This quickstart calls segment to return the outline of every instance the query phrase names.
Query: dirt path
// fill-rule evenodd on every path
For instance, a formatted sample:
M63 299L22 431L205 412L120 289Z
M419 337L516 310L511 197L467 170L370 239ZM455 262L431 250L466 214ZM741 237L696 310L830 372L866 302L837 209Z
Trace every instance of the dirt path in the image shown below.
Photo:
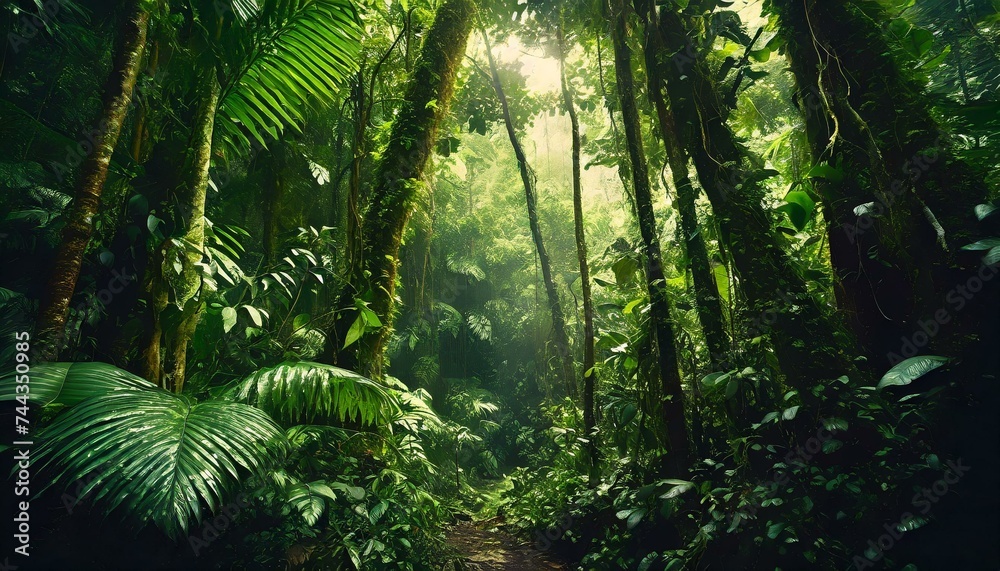
M568 571L567 567L529 544L501 531L480 529L475 523L461 522L448 530L446 542L466 558L468 571Z

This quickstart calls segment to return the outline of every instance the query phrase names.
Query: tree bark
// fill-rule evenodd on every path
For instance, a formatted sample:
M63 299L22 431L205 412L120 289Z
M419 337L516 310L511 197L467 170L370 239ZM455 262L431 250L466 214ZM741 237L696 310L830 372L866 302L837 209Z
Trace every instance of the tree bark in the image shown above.
M709 365L716 370L725 362L728 343L723 323L721 302L713 275L703 234L699 229L695 201L698 193L688 175L688 155L681 143L681 138L673 114L666 104L663 62L656 55L663 52L654 2L649 2L645 15L647 28L644 37L644 51L649 96L657 115L658 125L677 198L677 205L687 256L693 279L697 313L709 353Z
M755 168L747 168L749 152L739 144L726 122L729 112L702 54L698 53L679 15L668 8L659 13L663 43L668 53L693 55L668 66L667 91L674 116L689 119L682 131L683 143L691 152L700 181L718 218L723 241L727 243L741 285L751 303L752 316L771 334L776 355L789 384L796 388L803 402L810 405L819 404L811 389L815 383L854 371L843 353L834 326L808 291L803 280L778 242L771 214L764 209L763 202L766 190Z
M885 14L872 3L863 7L847 1L778 0L773 3L792 69L798 82L800 106L804 114L813 157L818 164L839 164L844 173L842 180L821 179L816 181L828 223L831 257L838 283L838 303L846 310L870 359L884 371L886 355L900 351L901 338L911 335L919 318L931 318L944 302L949 291L969 278L979 261L956 257L956 248L982 237L973 206L986 201L988 192L981 175L951 154L919 85L893 59L890 46L876 23L885 20ZM935 351L955 351L954 340L977 330L982 311L967 310L929 343ZM881 216L858 217L853 208L872 201Z
M384 326L374 333L363 338L358 349L357 366L371 376L381 376L382 349L391 332L395 304L394 300L400 242L421 185L421 179L435 144L438 127L448 108L475 14L475 4L470 0L447 0L438 10L433 23L428 31L408 84L402 107L394 120L389 142L376 174L370 205L363 223L363 260L353 278L354 289L363 291L363 284L372 281L372 298L371 309L378 315ZM341 301L349 301L355 292L345 292ZM348 314L340 322L352 319L356 315Z
M592 467L598 463L595 428L596 428L594 395L597 376L595 365L595 348L594 313L582 201L581 148L582 146L579 121L569 80L565 68L565 49L561 27L558 31L560 61L561 87L564 105L570 120L571 128L573 203L575 238L580 274L584 318L583 361L583 403L584 425Z
M32 346L37 359L45 361L57 359L62 343L69 307L80 273L85 252L93 232L93 222L99 211L101 196L112 157L131 103L132 94L143 57L149 20L149 14L138 0L129 0L121 44L115 55L112 71L105 86L101 116L91 143L93 147L81 166L75 188L75 197L68 214L47 286L41 300L35 328L35 341Z
M186 375L186 350L199 321L203 308L201 269L197 265L203 258L205 238L205 212L215 117L220 95L220 86L213 66L200 71L195 93L198 99L195 107L182 180L173 191L172 202L181 206L176 216L178 228L159 248L152 268L153 328L154 332L146 351L145 374L147 379L177 393L182 392ZM173 305L181 314L171 319L164 319L168 305ZM166 355L161 352L161 340L165 340ZM175 264L181 265L179 272Z
M499 76L497 67L491 52L491 46L484 30L483 32L493 85L500 103L507 134L514 151L525 193L530 230L536 250L546 292L552 323L552 338L561 368L560 376L568 395L572 397L576 394L573 358L569 345L565 319L557 288L552 273L550 257L545 247L539 221L535 188L535 175L529 165L513 124L507 100Z
M654 213L647 164L642 143L639 116L634 94L634 81L631 66L631 51L628 45L627 11L623 0L611 0L612 32L617 83L627 148L629 156L640 232L644 246L647 288L651 306L650 317L657 354L661 389L661 419L666 430L668 453L665 468L670 474L685 474L689 465L689 449L684 412L684 395L682 390L677 356L670 317L670 307L665 288L665 278L662 267L660 245Z

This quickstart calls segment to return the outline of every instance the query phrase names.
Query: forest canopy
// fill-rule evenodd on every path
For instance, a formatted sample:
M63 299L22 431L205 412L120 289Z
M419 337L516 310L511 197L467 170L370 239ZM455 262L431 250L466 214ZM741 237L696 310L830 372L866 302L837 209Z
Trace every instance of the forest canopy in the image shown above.
M10 467L3 569L639 570L726 569L996 569L998 525L1000 265L1000 0L6 0L0 13L5 41L0 67L0 407L5 434L0 453Z

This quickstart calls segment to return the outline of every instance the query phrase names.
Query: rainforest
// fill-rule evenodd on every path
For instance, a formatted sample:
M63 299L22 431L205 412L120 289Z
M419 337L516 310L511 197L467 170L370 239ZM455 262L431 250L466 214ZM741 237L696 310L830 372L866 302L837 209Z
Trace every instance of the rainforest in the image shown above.
M1000 30L1000 0L0 0L0 480L0 570L425 570L429 571L1000 570Z

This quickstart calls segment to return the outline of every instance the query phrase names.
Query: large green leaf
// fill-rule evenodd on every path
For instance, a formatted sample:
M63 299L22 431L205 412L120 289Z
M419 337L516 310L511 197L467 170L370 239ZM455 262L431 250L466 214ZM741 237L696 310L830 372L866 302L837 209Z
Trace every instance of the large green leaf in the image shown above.
M797 230L803 230L811 217L815 207L815 203L810 196L806 192L793 190L788 192L785 197L786 203L776 208L776 211L787 213L790 220Z
M989 250L983 258L982 263L987 266L992 266L997 265L1000 261L1000 245L998 245Z
M395 392L355 372L328 365L312 362L283 362L275 367L260 370L241 382L236 391L235 398L261 408L280 421L291 424L356 420L364 424L385 424L400 415L400 404Z
M351 0L261 0L254 2L243 0L242 19L234 21L229 41L223 40L226 61L241 62L232 73L220 100L216 129L226 144L248 146L247 133L263 146L289 125L298 130L310 105L327 106L334 100L339 85L356 70L359 58L361 30L356 9Z
M898 40L901 47L914 58L919 60L925 56L933 45L934 37L932 33L926 29L914 26L902 18L897 18L889 21L889 30Z
M287 499L287 506L293 508L301 514L306 524L311 526L316 524L325 511L328 503L336 500L336 494L323 480L310 483L293 483L286 487L284 491Z
M1000 238L991 237L963 246L962 250L972 251L989 250L1000 246Z
M905 385L909 384L914 380L935 369L940 367L949 361L948 357L926 355L928 356L918 356L906 359L893 367L884 375L878 384L876 388L882 388L893 385Z
M835 183L838 183L842 181L845 175L843 169L839 167L835 167L825 163L821 163L813 166L805 176L812 178L820 178L828 180Z
M207 512L216 512L240 486L240 481L248 474L260 475L283 460L288 451L288 443L283 431L263 412L247 405L225 401L211 401L198 404L186 397L159 390L128 390L94 397L77 404L41 433L44 442L37 457L46 467L59 466L59 472L54 481L65 483L93 478L77 497L95 492L93 501L109 513L120 507L139 522L153 522L174 540L183 537L193 522L200 522Z
M107 395L117 391L128 390L158 390L156 385L126 371L105 363L95 362L62 362L31 365L28 375L30 391L30 402L42 406L57 404L72 406L92 397ZM14 370L0 376L0 400L14 400L16 380Z

